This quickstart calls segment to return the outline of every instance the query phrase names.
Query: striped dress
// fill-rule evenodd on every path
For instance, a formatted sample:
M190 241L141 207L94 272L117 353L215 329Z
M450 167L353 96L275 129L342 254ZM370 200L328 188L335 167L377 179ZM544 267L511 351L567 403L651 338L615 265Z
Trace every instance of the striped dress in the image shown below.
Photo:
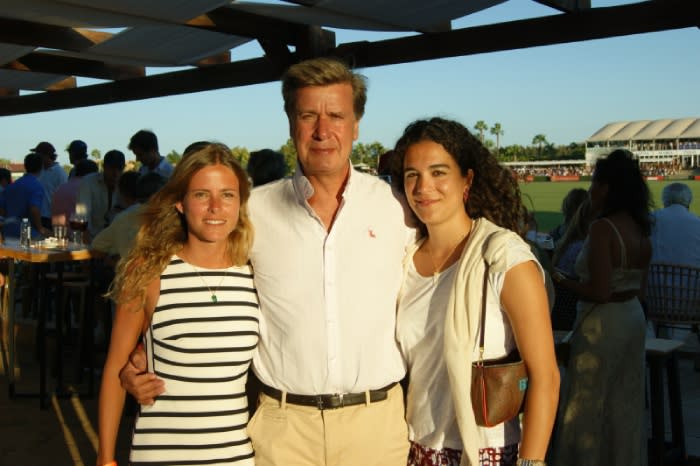
M249 266L218 269L195 269L175 255L162 274L160 295L145 340L149 369L165 382L165 391L152 406L141 406L134 428L130 459L132 465L254 465L253 450L246 432L248 414L245 387L247 371L258 341L259 309L252 271Z

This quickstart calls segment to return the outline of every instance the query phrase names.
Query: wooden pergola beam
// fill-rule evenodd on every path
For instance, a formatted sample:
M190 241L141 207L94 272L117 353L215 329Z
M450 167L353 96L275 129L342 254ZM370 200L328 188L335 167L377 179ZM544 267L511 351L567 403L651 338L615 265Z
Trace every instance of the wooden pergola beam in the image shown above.
M664 0L585 10L576 13L562 14L490 25L466 28L443 33L427 34L375 42L361 42L342 44L334 53L340 56L349 57L359 67L368 67L493 52L567 43L654 32L698 26L700 22L700 0Z
M220 7L185 23L188 26L194 27L217 32L284 44L295 45L305 36L306 26L277 19L262 16L225 7Z
M532 47L589 40L697 26L700 22L700 3L696 0L665 0L594 9L568 14L563 14L498 24L468 28L441 33L427 34L379 41L344 44L328 52L346 58L356 67L369 67ZM57 92L0 98L0 116L31 113L128 101L255 84L277 80L281 74L280 66L267 58L254 59L115 82L88 86ZM301 55L293 54L292 61L303 59Z
M589 9L591 8L591 0L534 0L537 2L544 5L558 10L562 12L574 12Z
M75 89L77 84L75 76L70 76L62 80L54 83L46 87L46 91L52 92L59 91L64 91L68 89Z
M146 99L230 87L233 82L237 86L269 82L278 79L280 73L276 65L264 58L259 58L221 65L215 65L133 79L93 85L51 93L33 94L16 97L0 98L0 116L34 113L48 111Z
M145 69L141 67L124 65L111 65L100 61L61 56L40 52L33 52L3 66L0 69L5 69L46 73L62 75L73 75L99 79L116 80L129 79L145 76Z
M55 49L73 51L82 51L113 36L109 33L85 29L64 27L0 17L0 42L19 45L50 48Z

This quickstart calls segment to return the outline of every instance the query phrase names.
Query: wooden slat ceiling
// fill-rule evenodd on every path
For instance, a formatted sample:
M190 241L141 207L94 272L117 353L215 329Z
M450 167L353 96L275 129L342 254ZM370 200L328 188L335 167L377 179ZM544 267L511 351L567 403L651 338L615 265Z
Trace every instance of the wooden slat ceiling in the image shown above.
M223 0L0 0L0 116L30 113L150 98L267 82L278 79L282 71L292 63L311 56L332 55L344 58L355 67L370 67L667 30L700 26L700 0L652 0L619 6L591 8L590 0L532 0L553 8L550 16L454 30L451 21L502 3L507 0L375 0L368 2L353 0L282 0L263 3ZM392 39L337 44L332 28L378 31L416 32ZM259 43L264 54L257 58L236 61L236 47L253 40ZM157 67L177 67L176 71L152 74ZM93 78L103 81L82 84L76 78Z

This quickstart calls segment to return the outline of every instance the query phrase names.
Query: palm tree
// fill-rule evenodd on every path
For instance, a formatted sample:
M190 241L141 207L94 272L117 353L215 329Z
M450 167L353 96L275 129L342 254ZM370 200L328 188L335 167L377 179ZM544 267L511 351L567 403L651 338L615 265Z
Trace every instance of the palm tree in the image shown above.
M543 134L538 134L533 137L532 144L538 146L538 157L541 156L542 152L542 147L548 143L548 142L545 135Z
M489 129L491 134L496 136L496 155L498 155L500 146L500 138L504 133L501 124L497 122L493 126L493 127Z
M476 131L478 131L480 135L480 140L483 145L484 141L484 131L489 128L488 127L486 123L482 120L478 120L480 121L477 121L474 127Z

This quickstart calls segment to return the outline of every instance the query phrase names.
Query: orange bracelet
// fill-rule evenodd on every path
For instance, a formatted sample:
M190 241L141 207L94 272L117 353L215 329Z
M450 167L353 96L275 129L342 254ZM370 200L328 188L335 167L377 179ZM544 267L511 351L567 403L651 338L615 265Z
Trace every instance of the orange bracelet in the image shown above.
M116 461L111 461L111 462L101 465L103 466L117 466L117 462Z

